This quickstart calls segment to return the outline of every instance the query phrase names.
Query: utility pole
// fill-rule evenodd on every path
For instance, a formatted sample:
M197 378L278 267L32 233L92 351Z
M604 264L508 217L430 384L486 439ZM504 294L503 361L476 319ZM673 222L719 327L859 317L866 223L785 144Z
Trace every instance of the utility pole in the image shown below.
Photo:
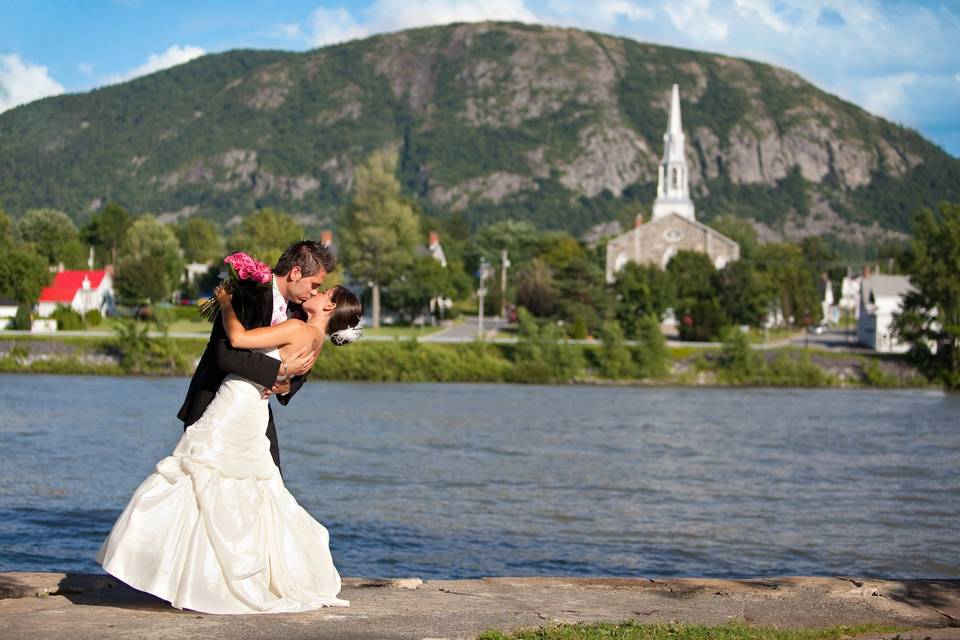
M480 267L478 275L479 279L479 287L477 291L478 297L478 340L484 340L484 299L486 292L485 281L491 271L491 267L485 257L481 257Z
M508 258L508 254L507 249L501 249L501 303L500 316L502 321L506 322L506 302L507 280L507 269L511 264Z

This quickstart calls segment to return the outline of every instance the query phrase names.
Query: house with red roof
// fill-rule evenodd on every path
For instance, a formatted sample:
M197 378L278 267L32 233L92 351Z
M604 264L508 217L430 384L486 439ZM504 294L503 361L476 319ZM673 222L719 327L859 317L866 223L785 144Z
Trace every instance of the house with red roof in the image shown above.
M48 317L60 305L71 307L75 311L82 314L95 309L104 314L112 310L114 305L113 274L112 266L98 271L90 270L66 270L56 273L53 282L42 290L38 302L38 313L40 317Z

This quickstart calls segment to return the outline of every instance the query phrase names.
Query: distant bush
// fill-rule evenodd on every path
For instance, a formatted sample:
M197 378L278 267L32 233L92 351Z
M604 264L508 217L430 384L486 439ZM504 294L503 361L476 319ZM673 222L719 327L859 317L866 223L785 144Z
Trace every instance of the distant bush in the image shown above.
M625 343L622 329L617 321L609 320L602 324L600 334L602 345L599 355L599 372L603 377L613 379L624 379L636 377L637 369L630 350Z
M14 330L29 331L32 327L32 314L31 307L28 305L22 304L18 306L17 311L9 326L9 329Z
M102 315L100 311L96 309L91 309L84 314L83 319L84 322L87 326L92 327L100 326L102 323Z
M56 320L58 330L75 331L84 330L83 317L71 308L64 305L58 305L55 310L51 313L50 317Z
M637 344L634 348L633 354L638 376L644 378L657 378L665 376L668 372L667 363L669 355L665 340L661 331L660 323L657 317L652 315L647 315L642 317L635 323L637 335Z
M562 342L560 333L554 323L548 322L541 326L525 308L518 309L518 342L514 350L514 366L510 381L528 383L569 382L582 371L584 364L582 351Z

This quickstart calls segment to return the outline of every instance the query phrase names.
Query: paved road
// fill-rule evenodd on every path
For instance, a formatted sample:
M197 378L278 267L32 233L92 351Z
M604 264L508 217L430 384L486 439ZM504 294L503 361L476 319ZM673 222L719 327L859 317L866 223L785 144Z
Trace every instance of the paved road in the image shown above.
M870 349L856 343L856 335L855 330L849 331L837 328L832 328L819 335L811 333L801 333L791 338L790 345L797 346L815 348L833 351L838 351L864 353L875 353Z

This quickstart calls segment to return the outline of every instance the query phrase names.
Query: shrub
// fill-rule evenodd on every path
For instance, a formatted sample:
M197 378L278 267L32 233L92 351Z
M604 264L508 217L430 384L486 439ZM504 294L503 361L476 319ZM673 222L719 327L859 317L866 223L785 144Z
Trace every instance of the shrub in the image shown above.
M58 305L56 309L52 312L50 317L57 321L58 330L76 331L85 329L82 316L71 308L63 305Z
M637 368L625 343L623 332L618 322L610 320L602 324L600 334L602 345L599 356L599 364L600 374L604 377L614 379L634 378L637 373Z
M91 309L84 314L83 319L84 323L88 326L93 327L100 326L102 322L102 315L100 311L96 309Z
M17 311L9 327L12 330L29 331L32 327L32 311L30 305L22 304L18 306Z
M659 319L655 316L649 314L642 317L635 323L637 334L637 344L633 351L634 359L637 366L637 372L638 377L651 378L661 377L667 374L667 363L669 355L665 340L661 332Z
M560 341L560 334L555 324L548 322L540 327L531 314L524 308L519 308L518 313L518 342L514 351L514 369L511 376L511 381L529 383L568 382L582 371L584 362L582 351Z

